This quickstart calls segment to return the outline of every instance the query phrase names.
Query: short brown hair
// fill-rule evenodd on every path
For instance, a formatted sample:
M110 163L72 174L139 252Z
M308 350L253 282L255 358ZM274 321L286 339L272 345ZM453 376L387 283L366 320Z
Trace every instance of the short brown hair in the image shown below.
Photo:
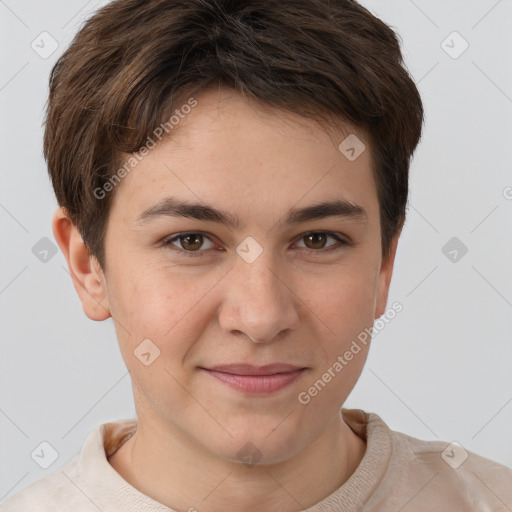
M87 20L51 72L44 141L44 152L57 199L79 230L90 251L104 268L104 239L112 193L99 200L93 192L112 177L124 154L139 151L154 130L191 96L212 87L225 86L236 90L266 105L319 120L333 117L360 129L368 136L380 207L382 250L383 256L388 256L391 240L405 222L410 159L420 139L424 117L420 95L403 62L398 34L354 0L116 0L99 10Z

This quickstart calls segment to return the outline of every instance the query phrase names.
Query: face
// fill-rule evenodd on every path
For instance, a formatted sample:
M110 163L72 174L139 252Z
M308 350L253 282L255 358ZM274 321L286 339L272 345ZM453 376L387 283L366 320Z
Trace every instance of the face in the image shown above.
M340 409L359 377L367 355L367 344L339 371L335 365L365 328L384 312L393 261L382 261L378 202L367 140L359 134L367 149L352 162L337 147L350 133L333 135L313 121L257 106L234 92L222 90L197 95L197 105L181 122L172 138L159 142L116 188L105 237L106 262L103 280L105 303L114 320L121 351L131 375L139 423L174 435L185 436L217 457L238 461L240 448L249 442L259 449L262 464L286 460L318 438L339 415ZM217 210L188 209L183 217L176 209L177 203L195 204ZM341 202L336 209L311 209L315 204ZM320 379L325 384L315 392L307 392ZM212 369L225 365L251 365L242 367ZM290 366L260 368L278 364ZM321 377L330 370L331 378Z

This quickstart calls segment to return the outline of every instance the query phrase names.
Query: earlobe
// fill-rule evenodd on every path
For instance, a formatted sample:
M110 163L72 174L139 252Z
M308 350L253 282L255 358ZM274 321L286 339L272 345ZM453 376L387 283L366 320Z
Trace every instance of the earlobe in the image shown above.
M81 300L84 312L90 319L98 321L105 320L111 316L108 304L104 275L95 257L91 255L89 249L85 244L79 231L73 224L63 208L58 208L53 217L52 226L55 238L66 259L73 284Z
M388 294L394 267L394 264L398 241L399 240L402 228L401 227L395 236L394 236L390 245L389 254L387 258L382 261L381 270L380 268L378 287L376 300L375 319L381 317L385 312L387 304Z

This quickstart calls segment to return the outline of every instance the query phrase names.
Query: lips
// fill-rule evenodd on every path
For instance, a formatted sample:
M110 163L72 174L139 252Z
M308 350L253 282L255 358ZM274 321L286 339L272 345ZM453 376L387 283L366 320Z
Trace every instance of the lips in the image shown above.
M262 366L256 366L248 364L234 364L215 366L207 369L213 371L238 375L245 376L259 376L272 375L284 373L291 373L304 368L303 367L282 363L276 363Z
M257 366L246 364L235 364L215 366L210 368L200 368L217 381L222 383L233 389L246 394L266 394L276 392L288 386L298 378L307 368L288 364L280 363L270 364L271 365Z

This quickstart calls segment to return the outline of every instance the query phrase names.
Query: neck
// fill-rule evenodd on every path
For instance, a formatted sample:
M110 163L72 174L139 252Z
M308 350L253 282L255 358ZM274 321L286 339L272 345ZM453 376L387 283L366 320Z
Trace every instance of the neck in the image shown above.
M340 412L315 441L289 459L277 464L248 466L217 457L193 441L185 433L164 431L157 428L140 428L141 422L137 431L109 460L114 469L131 485L144 494L168 507L179 511L224 512L246 510L257 512L294 512L309 508L323 500L347 481L360 463L366 450L366 443L353 432L343 420Z

